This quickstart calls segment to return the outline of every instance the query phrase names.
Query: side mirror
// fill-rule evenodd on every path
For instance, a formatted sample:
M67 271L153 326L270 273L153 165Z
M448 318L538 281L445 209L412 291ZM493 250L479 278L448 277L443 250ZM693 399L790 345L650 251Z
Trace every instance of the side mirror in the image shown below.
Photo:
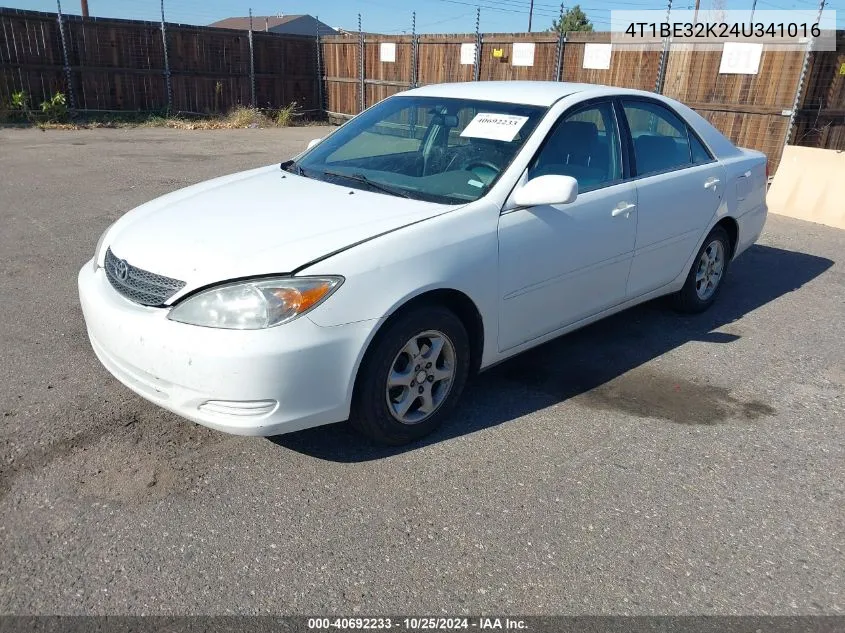
M573 202L578 196L578 184L576 179L570 176L556 175L545 175L531 179L513 193L513 202L520 207L528 207L544 205L567 204Z
M307 147L309 150L315 146L320 142L322 141L322 138L312 139L308 144Z

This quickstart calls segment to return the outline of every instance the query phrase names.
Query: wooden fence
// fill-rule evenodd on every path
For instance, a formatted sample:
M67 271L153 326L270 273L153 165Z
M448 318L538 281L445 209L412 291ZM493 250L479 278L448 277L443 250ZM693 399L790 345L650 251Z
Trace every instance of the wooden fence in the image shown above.
M160 111L167 110L198 113L224 112L237 105L277 108L294 101L305 110L319 109L316 38L254 32L251 45L248 31L166 24L159 23L62 15L61 29L57 14L0 8L0 108L7 104L13 92L23 90L35 106L56 92L64 92L79 110Z
M660 92L690 105L739 145L764 151L768 156L774 173L790 129L791 115L804 61L804 51L768 49L763 52L757 75L720 74L721 51L668 50L661 73L662 50L614 44L608 69L585 68L585 58L588 43L610 43L610 33L569 33L564 39L555 33L482 34L479 56L461 58L462 45L477 43L476 34L421 36L344 35L321 38L326 111L343 116L352 115L386 97L413 86L444 82L482 80L542 80L593 83ZM802 96L795 114L792 138L801 143L845 150L845 75L841 74L845 58L845 33L839 32L837 51L813 53ZM534 44L532 66L513 65L514 45L518 43ZM382 61L381 44L393 44L394 61Z
M660 51L613 44L608 69L584 68L589 44L610 42L609 33L528 33L389 36L368 34L324 37L293 36L171 24L69 16L0 8L0 109L6 107L14 91L24 90L36 105L58 90L67 94L79 110L223 112L239 104L275 109L295 101L304 110L350 116L391 95L414 86L445 82L484 80L543 80L591 83L658 91L691 105L739 145L765 151L774 171L788 135L794 143L845 150L845 31L837 32L837 51L812 53L799 93L805 51L764 50L757 75L720 74L720 52L679 50ZM534 45L530 65L515 65L519 44ZM801 94L793 116L796 94Z
M845 150L845 31L837 31L836 51L817 52L812 54L806 80L806 86L802 93L791 142L798 145L841 150Z

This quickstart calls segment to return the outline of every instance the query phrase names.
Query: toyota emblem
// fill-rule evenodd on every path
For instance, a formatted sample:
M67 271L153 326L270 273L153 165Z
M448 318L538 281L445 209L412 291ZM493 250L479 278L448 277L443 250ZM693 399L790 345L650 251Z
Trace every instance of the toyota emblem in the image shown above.
M128 264L125 260L119 259L115 264L115 274L118 279L122 281L126 281L128 274L129 268Z

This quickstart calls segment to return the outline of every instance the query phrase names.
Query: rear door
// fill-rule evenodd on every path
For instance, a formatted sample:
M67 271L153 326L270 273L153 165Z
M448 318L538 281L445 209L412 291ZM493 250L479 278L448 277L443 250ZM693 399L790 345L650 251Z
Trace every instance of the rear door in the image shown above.
M627 125L638 200L638 216L636 244L627 287L628 298L634 298L667 284L683 272L685 266L717 211L725 192L725 170L683 120L668 107L657 101L644 98L625 98L621 100L622 117Z

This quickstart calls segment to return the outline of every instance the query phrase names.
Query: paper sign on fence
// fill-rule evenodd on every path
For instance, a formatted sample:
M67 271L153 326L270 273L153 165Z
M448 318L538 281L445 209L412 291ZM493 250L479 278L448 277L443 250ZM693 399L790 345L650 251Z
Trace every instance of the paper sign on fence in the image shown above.
M533 66L534 63L535 43L514 43L512 46L512 66Z
M724 42L719 71L720 74L757 74L759 69L763 45L758 43L750 43Z
M524 116L489 113L478 113L461 133L460 137L481 138L511 142L528 119Z
M604 43L586 43L584 46L584 56L582 65L584 69L598 69L607 70L610 68L612 45Z
M476 47L475 43L462 43L461 46L460 58L460 62L462 65L469 64L471 65L475 63L475 53Z
M396 58L396 44L389 42L387 43L380 43L380 62L395 62Z

